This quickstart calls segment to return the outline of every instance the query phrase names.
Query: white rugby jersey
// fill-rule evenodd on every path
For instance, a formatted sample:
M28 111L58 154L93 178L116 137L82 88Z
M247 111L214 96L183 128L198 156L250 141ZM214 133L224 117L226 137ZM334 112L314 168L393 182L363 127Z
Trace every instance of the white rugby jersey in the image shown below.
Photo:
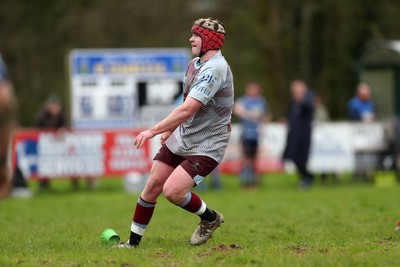
M231 127L230 127L234 98L233 76L229 66L220 51L206 62L200 64L200 59L198 57L189 62L184 81L184 100L188 96L193 98L203 103L203 106L191 117L186 121L177 127L171 136L167 139L166 144L170 151L177 155L186 156L200 155L211 157L217 162L221 162L225 152L230 136Z

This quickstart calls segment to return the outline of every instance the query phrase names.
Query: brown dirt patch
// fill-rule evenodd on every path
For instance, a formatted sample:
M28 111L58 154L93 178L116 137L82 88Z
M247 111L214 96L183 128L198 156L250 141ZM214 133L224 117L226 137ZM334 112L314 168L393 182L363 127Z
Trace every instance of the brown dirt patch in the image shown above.
M160 258L171 258L173 255L171 253L167 252L156 252L156 256Z
M239 249L241 249L241 247L240 246L236 244L232 244L228 246L225 244L220 244L220 245L212 247L209 251L207 251L199 253L198 254L199 257L210 256L214 253L217 252L227 253L227 252Z

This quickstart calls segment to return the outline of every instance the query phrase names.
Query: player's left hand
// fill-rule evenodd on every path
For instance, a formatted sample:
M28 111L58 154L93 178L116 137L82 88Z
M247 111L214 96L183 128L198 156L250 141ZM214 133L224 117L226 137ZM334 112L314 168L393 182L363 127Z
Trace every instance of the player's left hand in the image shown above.
M143 146L143 145L147 139L150 139L154 137L155 136L152 132L151 130L147 130L142 132L136 137L134 144L134 145L137 149Z
M165 132L162 134L160 139L161 145L164 145L165 141L169 138L172 133L172 131L169 131Z

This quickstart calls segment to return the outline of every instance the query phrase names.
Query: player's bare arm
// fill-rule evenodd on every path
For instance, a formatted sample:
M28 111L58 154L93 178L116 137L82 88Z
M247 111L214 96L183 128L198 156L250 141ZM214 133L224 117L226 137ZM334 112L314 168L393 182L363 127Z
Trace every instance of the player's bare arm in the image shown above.
M178 126L182 123L188 119L194 114L202 107L203 103L191 97L187 97L187 98L183 104L176 108L163 120L150 129L142 132L136 137L134 144L135 147L138 148L142 147L145 141L152 138L158 134L165 133L162 137L161 142L165 141Z

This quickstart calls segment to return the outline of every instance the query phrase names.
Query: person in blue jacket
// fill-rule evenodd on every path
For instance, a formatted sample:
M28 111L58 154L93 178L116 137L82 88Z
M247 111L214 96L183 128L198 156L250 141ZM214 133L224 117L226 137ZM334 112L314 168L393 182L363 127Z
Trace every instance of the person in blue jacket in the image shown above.
M234 113L240 120L242 131L241 141L242 143L243 163L239 178L241 186L256 186L259 182L256 172L256 161L260 140L260 134L263 124L269 121L270 117L268 110L268 104L266 100L262 95L261 87L258 83L253 82L246 84L246 94L238 99L237 100L234 107Z
M370 86L366 83L360 83L357 87L356 95L349 101L348 106L348 118L352 121L359 121L366 122L375 120L376 115L376 111L374 103L371 99L371 95Z

